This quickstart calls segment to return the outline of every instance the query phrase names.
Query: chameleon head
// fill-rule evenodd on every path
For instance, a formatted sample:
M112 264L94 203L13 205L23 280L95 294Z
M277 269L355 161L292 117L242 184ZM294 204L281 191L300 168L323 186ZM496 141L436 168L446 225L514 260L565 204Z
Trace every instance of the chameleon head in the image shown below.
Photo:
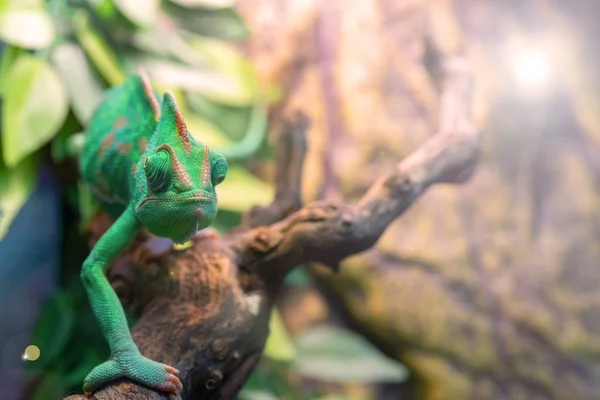
M164 98L157 126L137 169L136 176L137 197L136 202L136 213L141 223L152 233L158 236L171 238L177 243L183 243L199 230L208 226L217 215L217 200L215 187L225 179L227 172L227 163L224 157L215 152L211 152L208 146L199 143L190 135L172 94L168 91Z

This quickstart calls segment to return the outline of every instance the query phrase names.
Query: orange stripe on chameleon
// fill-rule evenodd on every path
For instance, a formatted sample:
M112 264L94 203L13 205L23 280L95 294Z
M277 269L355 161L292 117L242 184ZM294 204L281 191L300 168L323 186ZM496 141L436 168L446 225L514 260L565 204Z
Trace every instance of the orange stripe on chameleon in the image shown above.
M96 186L100 193L104 196L108 197L112 197L112 194L109 186L103 178L100 170L98 170L96 176Z
M183 168L176 155L172 148L167 144L161 144L157 149L157 151L164 149L170 153L171 157L172 168L176 175L178 179L184 186L191 187L191 182L189 177Z
M128 125L128 121L126 117L122 116L120 116L115 122L113 125L113 130L117 130L125 127Z
M97 155L97 159L99 163L102 159L106 151L111 148L111 147L115 141L117 135L113 132L109 132L105 137L102 142L100 146Z
M155 121L159 121L161 113L160 108L158 101L155 96L149 79L147 73L141 68L139 68L138 73L141 79L144 88L144 92L151 107L155 118Z
M211 174L210 167L210 161L209 148L206 144L205 146L205 150L203 162L203 184L204 186L208 186L210 179Z
M127 142L121 142L116 145L117 152L121 155L123 156L127 156L132 150L133 147L131 143Z
M138 149L140 153L144 153L148 144L148 142L147 138L143 137L142 137L138 139L137 143Z
M174 96L171 91L167 91L166 93L170 98L174 106L174 111L176 120L177 132L179 138L182 146L186 152L189 157L191 153L191 144L187 128L181 112L177 104Z

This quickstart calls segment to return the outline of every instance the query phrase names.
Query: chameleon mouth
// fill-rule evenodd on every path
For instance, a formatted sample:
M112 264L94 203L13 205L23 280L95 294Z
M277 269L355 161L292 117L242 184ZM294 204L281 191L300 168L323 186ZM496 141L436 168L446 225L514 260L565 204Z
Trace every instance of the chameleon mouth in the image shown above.
M142 200L136 208L137 217L147 230L158 237L168 237L180 244L185 242L200 229L210 225L217 213L217 204L215 196L201 191L196 191L192 193L159 196L153 195Z
M207 195L199 195L184 197L178 196L168 195L166 196L147 197L139 204L137 208L142 208L145 204L150 203L158 202L175 203L199 203L211 202L215 201L214 197Z

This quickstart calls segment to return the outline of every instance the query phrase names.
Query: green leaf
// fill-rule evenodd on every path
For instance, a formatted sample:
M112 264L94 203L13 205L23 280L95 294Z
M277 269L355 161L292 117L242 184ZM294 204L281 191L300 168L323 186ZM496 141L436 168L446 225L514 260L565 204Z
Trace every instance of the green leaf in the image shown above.
M226 40L246 40L249 36L249 30L242 19L233 7L214 9L206 9L196 12L190 12L189 8L170 2L163 2L163 10L174 19L180 27L184 30L196 33L205 36L218 38Z
M250 114L254 111L252 107L233 107L219 103L209 99L201 93L195 92L187 92L186 97L189 108L216 127L221 133L224 136L225 140L217 144L218 147L226 147L230 144L235 143L231 140L238 141L244 137L248 126L248 122L252 115Z
M350 400L352 399L346 396L336 395L325 395L327 396L322 396L311 399L314 400Z
M228 210L241 212L246 211L251 207L255 205L267 205L274 199L274 188L270 185L260 180L241 167L236 165L230 165L225 182L218 186L216 190L218 194L219 203L219 207Z
M77 353L78 357L75 366L71 368L65 373L63 377L67 386L81 386L84 379L90 372L94 368L106 360L106 359L89 347L84 348L86 349L81 349L82 351ZM87 346L91 346L89 342Z
M70 291L63 290L54 295L46 304L44 308L41 316L37 322L33 334L33 338L40 348L40 354L39 365L43 366L47 365L60 355L68 341L75 327L75 309L73 297Z
M160 58L167 58L172 56L179 59L178 54L172 48L171 43L173 40L178 41L176 32L165 32L164 30L150 29L136 31L131 33L130 40L133 47L137 50L149 56Z
M197 52L208 64L213 69L235 81L238 88L238 90L232 94L227 92L223 93L207 93L212 99L228 105L237 106L246 106L250 104L259 96L261 91L258 78L255 70L252 64L242 56L238 49L233 45L222 40L209 38L191 34L185 35L188 45Z
M285 328L280 314L277 309L273 309L270 320L270 327L269 325L270 332L266 344L264 352L264 356L271 359L279 361L289 362L295 357L296 351L295 347Z
M240 225L242 221L242 214L239 212L233 212L219 207L219 210L217 216L211 225L215 229L220 233L224 235L231 230L231 229Z
M7 233L9 227L21 208L35 188L37 182L38 164L38 155L33 155L24 160L16 167L9 169L0 163L0 242Z
M54 372L49 372L44 375L42 382L36 385L36 390L30 398L34 400L60 399L65 395L66 389L63 378Z
M117 85L123 83L126 79L127 75L124 71L116 55L113 50L105 41L92 27L88 17L84 12L78 12L73 19L73 25L75 34L77 39L88 56L92 61L94 65L111 86Z
M245 130L245 134L243 138L227 148L220 149L221 154L229 160L235 161L248 158L255 156L262 147L266 140L268 131L268 111L266 105L259 102L253 107L251 117Z
M51 160L56 164L60 164L67 158L71 158L76 159L80 156L85 138L85 133L81 132L82 126L73 113L69 113L63 125L51 142L50 151ZM73 132L79 132L74 135Z
M58 71L62 77L68 91L71 101L73 111L81 123L85 126L89 122L95 109L102 99L104 89L94 75L84 53L79 46L70 43L66 43L56 48L52 54L52 60Z
M89 186L82 182L78 182L78 202L80 218L80 229L83 231L93 216L96 208L96 203L93 195Z
M307 330L296 342L298 354L292 365L301 373L306 376L325 381L350 381L366 383L381 382L401 382L407 379L408 373L407 369L401 364L390 359L381 354L376 348L361 337L347 330L333 327L324 326Z
M183 89L191 92L198 91L210 98L227 104L242 105L247 105L252 98L252 93L248 90L247 85L235 75L223 73L219 71L203 69L174 63L167 61L148 58L139 60L140 65L147 71L150 76L168 86Z
M273 394L265 390L259 390L245 389L240 392L239 397L240 400L278 400L279 398Z
M15 62L18 57L24 50L18 47L6 44L0 54L1 59L0 64L0 96L2 95L3 89L6 86L4 82L12 64Z
M245 383L239 397L240 400L246 399L250 400L254 399L259 400L283 399L296 397L285 396L285 392L288 391L289 385L287 381L287 374L285 366L280 367L281 363L263 358L258 367L254 370Z
M171 0L172 2L185 7L199 7L215 9L221 8L232 7L234 6L235 2L234 0Z
M0 0L0 39L17 46L30 49L36 49L45 47L51 44L55 35L55 31L50 17L44 9L44 5L42 1L34 0Z
M121 13L127 17L131 21L141 26L148 26L156 22L160 5L160 0L113 0L115 5Z
M241 72L241 69L247 69L253 72L253 67L250 61L244 58L237 47L233 44L225 41L221 39L208 37L195 34L183 31L182 34L183 39L189 44L190 48L197 52L210 66L222 72L237 73Z
M205 119L191 112L184 114L186 124L192 136L197 140L208 145L212 148L225 147L232 142L231 140L213 124Z
M39 149L53 137L64 122L68 112L68 104L67 95L60 78L52 66L42 59L33 55L22 55L12 66L7 75L4 91L2 130L2 146L4 161L7 166L12 167L16 166L23 158Z

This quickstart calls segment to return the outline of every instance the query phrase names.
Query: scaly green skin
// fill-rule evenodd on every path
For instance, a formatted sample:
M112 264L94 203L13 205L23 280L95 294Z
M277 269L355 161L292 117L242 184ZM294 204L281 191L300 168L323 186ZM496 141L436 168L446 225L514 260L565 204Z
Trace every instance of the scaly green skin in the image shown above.
M160 104L145 74L140 71L120 86L109 89L105 98L95 112L86 135L82 151L80 165L82 177L91 187L101 206L117 220L96 244L83 264L81 277L97 320L111 350L111 359L93 369L84 382L84 391L89 394L112 380L125 377L159 390L176 392L181 383L175 375L176 369L143 357L131 337L123 308L104 274L107 267L133 239L142 226L157 236L170 238L177 243L184 243L199 230L208 226L216 216L217 206L215 187L226 177L227 163L224 157L198 142L189 134L173 96L168 91Z

